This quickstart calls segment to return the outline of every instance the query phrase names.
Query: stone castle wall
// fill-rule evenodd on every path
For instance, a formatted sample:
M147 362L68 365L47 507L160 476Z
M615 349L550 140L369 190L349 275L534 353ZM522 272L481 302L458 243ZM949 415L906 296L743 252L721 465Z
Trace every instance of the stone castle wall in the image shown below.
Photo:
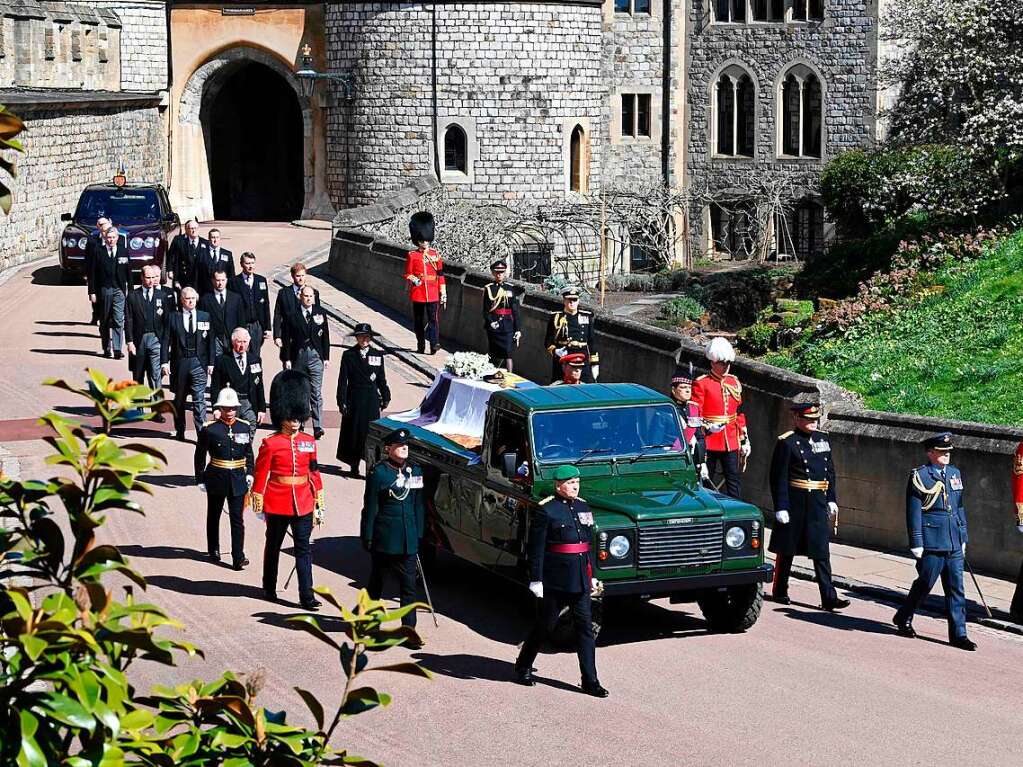
M92 6L114 11L121 20L124 31L120 49L121 67L120 90L148 92L162 90L168 88L167 48L168 44L166 28L165 2L161 0L93 0Z

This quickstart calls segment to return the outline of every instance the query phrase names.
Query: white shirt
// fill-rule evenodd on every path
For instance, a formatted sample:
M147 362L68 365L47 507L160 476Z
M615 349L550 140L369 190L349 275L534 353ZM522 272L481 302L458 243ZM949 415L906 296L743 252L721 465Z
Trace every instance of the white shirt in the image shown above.
M235 353L236 364L237 363L240 370L243 374L246 372L247 366L246 353Z
M194 248L197 247L198 243L198 239L190 239L189 242L190 246Z
M189 323L191 317L193 321L192 330L196 329L196 325L194 321L194 310L183 310L182 317L183 315L183 324L186 331L189 330Z

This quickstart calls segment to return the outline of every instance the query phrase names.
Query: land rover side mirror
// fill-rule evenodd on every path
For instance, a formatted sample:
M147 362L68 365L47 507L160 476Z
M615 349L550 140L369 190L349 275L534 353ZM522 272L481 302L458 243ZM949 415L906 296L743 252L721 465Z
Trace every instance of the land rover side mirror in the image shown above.
M72 214L70 213L62 213L59 220L67 222L72 220Z
M516 452L512 451L513 452L507 452L502 455L502 475L509 480L513 479L516 475L518 464L518 456Z

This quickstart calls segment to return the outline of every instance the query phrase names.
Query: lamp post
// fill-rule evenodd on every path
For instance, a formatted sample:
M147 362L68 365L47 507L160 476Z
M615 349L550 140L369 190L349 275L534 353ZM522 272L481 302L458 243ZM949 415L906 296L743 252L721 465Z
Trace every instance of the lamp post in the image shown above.
M326 73L319 72L314 69L310 46L306 44L302 47L301 68L295 71L303 94L307 98L311 98L317 81L325 81L329 83L335 83L339 86L342 99L346 102L351 102L354 97L354 78L352 72Z

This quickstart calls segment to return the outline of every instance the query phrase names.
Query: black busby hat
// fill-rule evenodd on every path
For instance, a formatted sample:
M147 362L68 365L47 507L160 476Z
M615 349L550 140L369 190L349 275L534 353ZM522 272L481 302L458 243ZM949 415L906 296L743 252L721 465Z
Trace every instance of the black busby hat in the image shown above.
M384 446L397 445L404 445L408 443L409 433L407 429L401 428L392 431L385 436L384 441Z
M412 242L417 244L421 242L433 243L435 233L435 221L433 215L429 212L423 210L412 215L409 224L410 235Z
M279 430L284 420L295 420L304 421L310 418L310 396L311 390L309 378L303 373L293 370L284 370L276 375L271 383L269 407L272 425Z
M949 451L953 449L952 436L951 432L943 432L927 438L922 442L923 446L926 450Z
M672 387L679 384L692 384L695 378L694 368L693 363L689 362L684 365L678 364L671 380Z

